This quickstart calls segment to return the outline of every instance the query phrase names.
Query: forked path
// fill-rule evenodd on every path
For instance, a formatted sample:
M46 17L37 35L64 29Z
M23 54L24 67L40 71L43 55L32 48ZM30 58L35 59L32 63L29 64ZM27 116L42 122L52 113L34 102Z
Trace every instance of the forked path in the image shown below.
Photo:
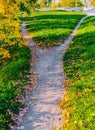
M57 127L59 127L62 123L62 118L61 120L62 115L61 111L58 108L57 103L61 100L63 95L64 81L65 75L64 77L63 68L62 58L66 51L66 48L67 50L69 44L73 38L78 28L82 22L87 16L83 18L82 18L78 24L73 32L63 44L57 47L55 47L51 49L37 49L36 45L35 44L32 40L32 39L28 37L28 33L26 29L26 25L24 21L22 24L22 31L24 39L28 41L30 49L35 51L35 56L34 58L35 62L34 67L34 71L37 73L33 76L31 73L31 78L37 79L36 81L35 79L35 84L33 89L31 93L29 94L27 94L26 98L28 106L28 110L26 114L27 115L24 115L22 123L17 127L17 130L23 129L26 130L52 130Z

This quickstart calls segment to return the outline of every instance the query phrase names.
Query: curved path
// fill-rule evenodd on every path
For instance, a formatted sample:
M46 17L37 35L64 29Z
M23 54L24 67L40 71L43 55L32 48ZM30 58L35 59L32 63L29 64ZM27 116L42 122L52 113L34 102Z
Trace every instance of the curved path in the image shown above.
M32 83L33 88L32 92L28 93L26 97L27 102L28 106L28 110L26 114L26 115L23 116L23 120L21 124L18 125L17 130L22 130L20 129L27 130L52 130L57 127L59 127L62 123L63 122L61 118L62 114L60 110L58 109L57 102L61 100L63 95L64 81L65 77L63 71L63 67L62 58L65 53L67 48L68 48L69 44L72 40L75 35L77 30L84 19L88 17L87 16L83 18L82 18L76 27L73 32L63 44L57 47L55 47L51 49L47 49L41 50L43 49L38 49L35 44L29 36L27 31L25 22L22 23L22 28L23 38L29 42L29 46L31 50L32 54L34 51L34 56L33 60L35 60L34 67L35 75L33 72L31 75L30 80L34 79L34 80ZM35 83L35 86L34 83L33 84L34 81Z

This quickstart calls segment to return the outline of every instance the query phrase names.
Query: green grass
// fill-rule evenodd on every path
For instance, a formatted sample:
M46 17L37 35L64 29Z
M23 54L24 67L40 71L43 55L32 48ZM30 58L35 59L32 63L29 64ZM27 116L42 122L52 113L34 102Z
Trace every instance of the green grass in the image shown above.
M68 87L66 91L66 94L63 100L63 104L62 106L64 112L63 116L65 117L65 120L63 129L66 130L90 130L95 130L95 17L89 17L83 22L78 31L77 34L71 44L64 58L64 69L67 76L67 80L65 82ZM65 108L66 111L64 111Z
M26 46L24 46L16 48L18 50L10 53L12 56L10 60L6 64L1 66L0 73L0 129L3 130L9 130L11 125L14 125L15 123L15 118L12 118L12 116L9 111L10 111L14 114L18 114L21 107L23 107L25 104L21 102L22 98L25 94L24 87L22 86L25 86L28 79L27 77L27 73L29 75L30 62L29 64L30 57L31 57L29 48ZM12 49L14 49L15 50L14 46Z
M30 33L32 37L37 44L38 46L43 47L49 47L56 46L62 43L63 43L63 42L70 34L71 33L78 22L85 14L84 13L72 12L53 11L49 12L35 12L30 15L32 16L26 17L25 18L26 22L27 20L27 26L28 30Z
M17 36L12 35L12 37L9 36L9 34L5 33L2 28L0 28L1 34L1 36L3 32L5 35L5 37L0 37L0 130L10 130L10 126L13 126L16 122L14 116L18 114L20 109L25 105L23 102L22 98L25 94L25 90L23 86L25 86L27 81L28 80L27 75L29 75L30 63L31 53L30 55L30 50L27 45L27 43L25 43L20 35L15 35ZM15 26L13 26L11 27L10 26L12 24L8 25L4 25L4 26L6 30L11 28L13 28L14 28L14 32L13 33L17 31L19 32L19 27L15 30ZM16 23L20 25L19 20L15 20ZM7 19L3 18L1 18L0 20L2 19L2 23L5 19L7 22ZM2 51L5 55L5 58L1 53ZM6 56L8 55L5 50L9 53L9 57ZM8 29L6 26L7 26L10 27L10 28ZM0 27L2 27L1 25ZM18 32L17 34L19 34ZM3 48L3 52L2 50Z

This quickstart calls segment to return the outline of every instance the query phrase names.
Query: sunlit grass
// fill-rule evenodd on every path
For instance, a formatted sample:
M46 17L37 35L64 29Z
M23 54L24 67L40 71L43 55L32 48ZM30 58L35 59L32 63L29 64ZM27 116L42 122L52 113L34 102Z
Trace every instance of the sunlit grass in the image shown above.
M66 54L64 58L64 69L67 76L67 80L65 82L68 87L69 87L66 94L65 98L63 100L62 108L66 110L63 115L64 115L65 119L63 130L83 130L85 129L90 130L94 130L95 128L95 17L90 17L85 20L84 21L77 33ZM66 97L67 95L67 99Z
M70 34L71 33L78 22L85 14L84 13L72 12L52 11L54 12L36 12L32 13L30 17L26 17L25 19L27 22L27 26L28 30L30 33L33 39L37 44L38 46L45 47L50 47L61 44Z

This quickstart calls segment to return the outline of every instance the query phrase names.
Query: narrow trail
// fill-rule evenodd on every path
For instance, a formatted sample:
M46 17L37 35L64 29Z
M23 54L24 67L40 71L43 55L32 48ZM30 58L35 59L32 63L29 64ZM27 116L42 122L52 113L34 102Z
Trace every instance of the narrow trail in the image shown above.
M22 130L20 129L27 130L52 130L56 127L59 127L62 123L62 114L61 110L58 109L57 103L62 99L63 95L64 83L65 77L63 71L63 67L62 58L66 51L70 43L74 37L76 33L77 30L84 19L88 17L86 16L83 18L82 18L76 27L73 32L63 44L57 47L53 47L52 49L37 49L36 45L35 44L29 36L27 31L25 22L22 23L22 28L23 38L29 42L29 46L32 52L33 49L35 54L35 58L34 56L35 63L34 66L35 75L31 75L30 79L34 78L35 79L35 84L33 88L32 92L27 94L26 98L28 106L28 110L26 114L23 116L23 120L21 124L18 125L17 130Z

